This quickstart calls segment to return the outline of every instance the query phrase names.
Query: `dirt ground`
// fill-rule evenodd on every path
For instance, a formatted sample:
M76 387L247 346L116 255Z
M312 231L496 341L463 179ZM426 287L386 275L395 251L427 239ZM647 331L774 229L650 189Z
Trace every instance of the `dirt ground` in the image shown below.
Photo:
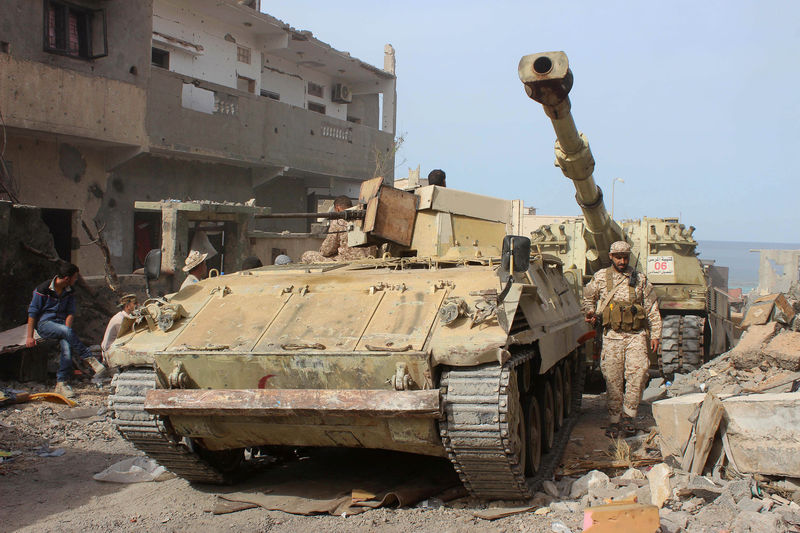
M239 489L192 485L178 477L164 481L129 484L105 483L93 480L92 476L118 461L141 454L119 436L104 411L107 393L87 385L76 387L84 418L64 419L69 408L56 404L35 402L0 408L0 450L23 452L11 461L0 464L0 529L4 531L75 531L98 530L131 531L268 531L272 532L363 531L401 532L419 530L451 532L474 531L496 532L513 531L550 532L553 523L559 520L574 531L581 531L581 511L550 511L545 516L529 512L491 521L477 518L472 514L488 505L465 497L448 502L442 507L383 508L348 517L324 515L301 516L255 508L227 514L215 515L211 513L218 495ZM358 450L323 450L309 453L308 463L293 461L273 465L251 477L246 483L248 487L268 486L276 475L290 479L301 472L318 472L322 483L326 472L338 469L363 469L362 475L368 476L385 461L410 469L419 468L430 472L430 459L408 455ZM563 461L567 463L580 459L607 457L610 440L603 435L602 422L605 418L603 395L586 394L581 414ZM47 442L51 449L63 448L66 452L60 457L39 457L33 452ZM0 382L0 386L37 391L45 387ZM646 417L641 420L642 426L650 423Z

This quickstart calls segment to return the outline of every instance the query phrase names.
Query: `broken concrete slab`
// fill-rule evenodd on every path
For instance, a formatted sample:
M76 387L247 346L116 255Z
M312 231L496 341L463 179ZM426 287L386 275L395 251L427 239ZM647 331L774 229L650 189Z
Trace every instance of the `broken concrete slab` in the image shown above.
M723 488L716 485L712 482L702 476L693 476L688 483L687 488L693 495L702 498L707 501L712 501L718 497L723 492Z
M666 463L661 463L652 467L647 474L651 498L651 503L658 508L663 507L665 501L669 499L671 495L670 477L672 474L672 470Z
M705 394L696 393L658 401L652 404L652 413L659 431L659 441L662 457L672 456L681 457L692 430L693 424L688 420L705 398Z
M764 355L774 361L781 368L791 370L800 370L800 332L792 331L784 331L777 335L768 343L764 349Z
M732 529L735 533L756 533L786 531L786 525L780 514L774 513L762 513L751 511L745 511L738 514L733 524Z
M780 328L780 324L776 322L769 322L762 325L756 325L750 326L733 349L729 353L730 358L736 369L748 369L756 367L764 361L763 350L765 346L776 334Z
M645 474L638 469L634 468L630 468L624 472L620 477L621 479L628 480L642 480L646 479Z
M602 487L607 486L610 478L604 473L597 470L593 470L580 478L573 483L570 492L570 499L576 499L580 498L588 493L590 488L595 487Z
M550 480L546 480L542 482L542 488L546 494L554 498L559 498L560 494L558 488L554 482Z
M724 435L727 442L726 451L738 472L795 477L800 476L800 455L797 451L800 440L800 392L794 393L772 393L728 398L722 401L726 413L727 427Z

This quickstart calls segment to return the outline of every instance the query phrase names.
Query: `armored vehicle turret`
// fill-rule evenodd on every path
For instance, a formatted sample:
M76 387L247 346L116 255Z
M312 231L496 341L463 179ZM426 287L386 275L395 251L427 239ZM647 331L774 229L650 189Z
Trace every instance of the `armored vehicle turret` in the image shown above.
M726 287L713 287L709 270L697 257L694 227L687 228L676 219L647 217L637 220L618 222L611 219L606 210L601 189L596 184L593 176L595 163L586 137L577 130L572 115L569 94L573 84L573 76L564 52L548 52L524 56L519 63L519 76L529 97L542 105L556 132L556 164L575 186L577 202L583 213L583 217L543 226L532 232L532 246L536 250L556 256L563 262L565 271L578 294L593 274L610 263L608 253L610 244L620 239L632 245L631 265L646 274L656 290L663 320L663 334L660 354L650 354L665 375L670 376L677 371L689 371L698 367L706 359L727 350L729 333L725 331L729 318Z
M380 178L363 183L358 205L350 216L349 244L380 247L380 257L350 262L272 266L205 279L162 299L151 300L109 351L110 363L123 369L114 381L110 404L122 435L162 465L192 482L226 483L241 468L246 449L279 446L378 448L449 458L468 490L477 497L515 499L531 497L537 484L551 474L573 424L583 382L584 342L591 336L557 257L531 252L528 238L510 236L511 202L431 185L408 193L384 185Z

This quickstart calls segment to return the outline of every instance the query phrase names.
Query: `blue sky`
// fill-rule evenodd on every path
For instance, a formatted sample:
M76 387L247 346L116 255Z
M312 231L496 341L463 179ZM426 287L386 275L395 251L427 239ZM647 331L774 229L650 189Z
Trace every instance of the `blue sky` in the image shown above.
M516 71L521 55L561 49L568 54L575 79L571 97L577 127L587 135L596 160L595 179L604 190L609 212L613 177L623 177L625 184L616 183L615 217L680 216L683 223L697 227L695 237L701 240L800 242L800 77L800 1L550 2L418 2L262 0L262 10L374 65L383 66L383 44L390 43L396 48L398 85L398 130L406 139L398 157L397 177L420 164L423 175L435 167L446 170L449 186L504 198L520 198L543 214L579 215L572 185L553 164L554 131L540 106L526 97Z

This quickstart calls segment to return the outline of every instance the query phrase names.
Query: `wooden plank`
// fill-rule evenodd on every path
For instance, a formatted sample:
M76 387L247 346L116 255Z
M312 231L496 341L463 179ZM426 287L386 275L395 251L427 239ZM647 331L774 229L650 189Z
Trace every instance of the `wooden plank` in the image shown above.
M708 393L705 398L701 407L699 416L695 426L695 440L694 455L691 465L691 472L697 474L702 474L707 459L724 412L724 408L721 401L713 393Z

